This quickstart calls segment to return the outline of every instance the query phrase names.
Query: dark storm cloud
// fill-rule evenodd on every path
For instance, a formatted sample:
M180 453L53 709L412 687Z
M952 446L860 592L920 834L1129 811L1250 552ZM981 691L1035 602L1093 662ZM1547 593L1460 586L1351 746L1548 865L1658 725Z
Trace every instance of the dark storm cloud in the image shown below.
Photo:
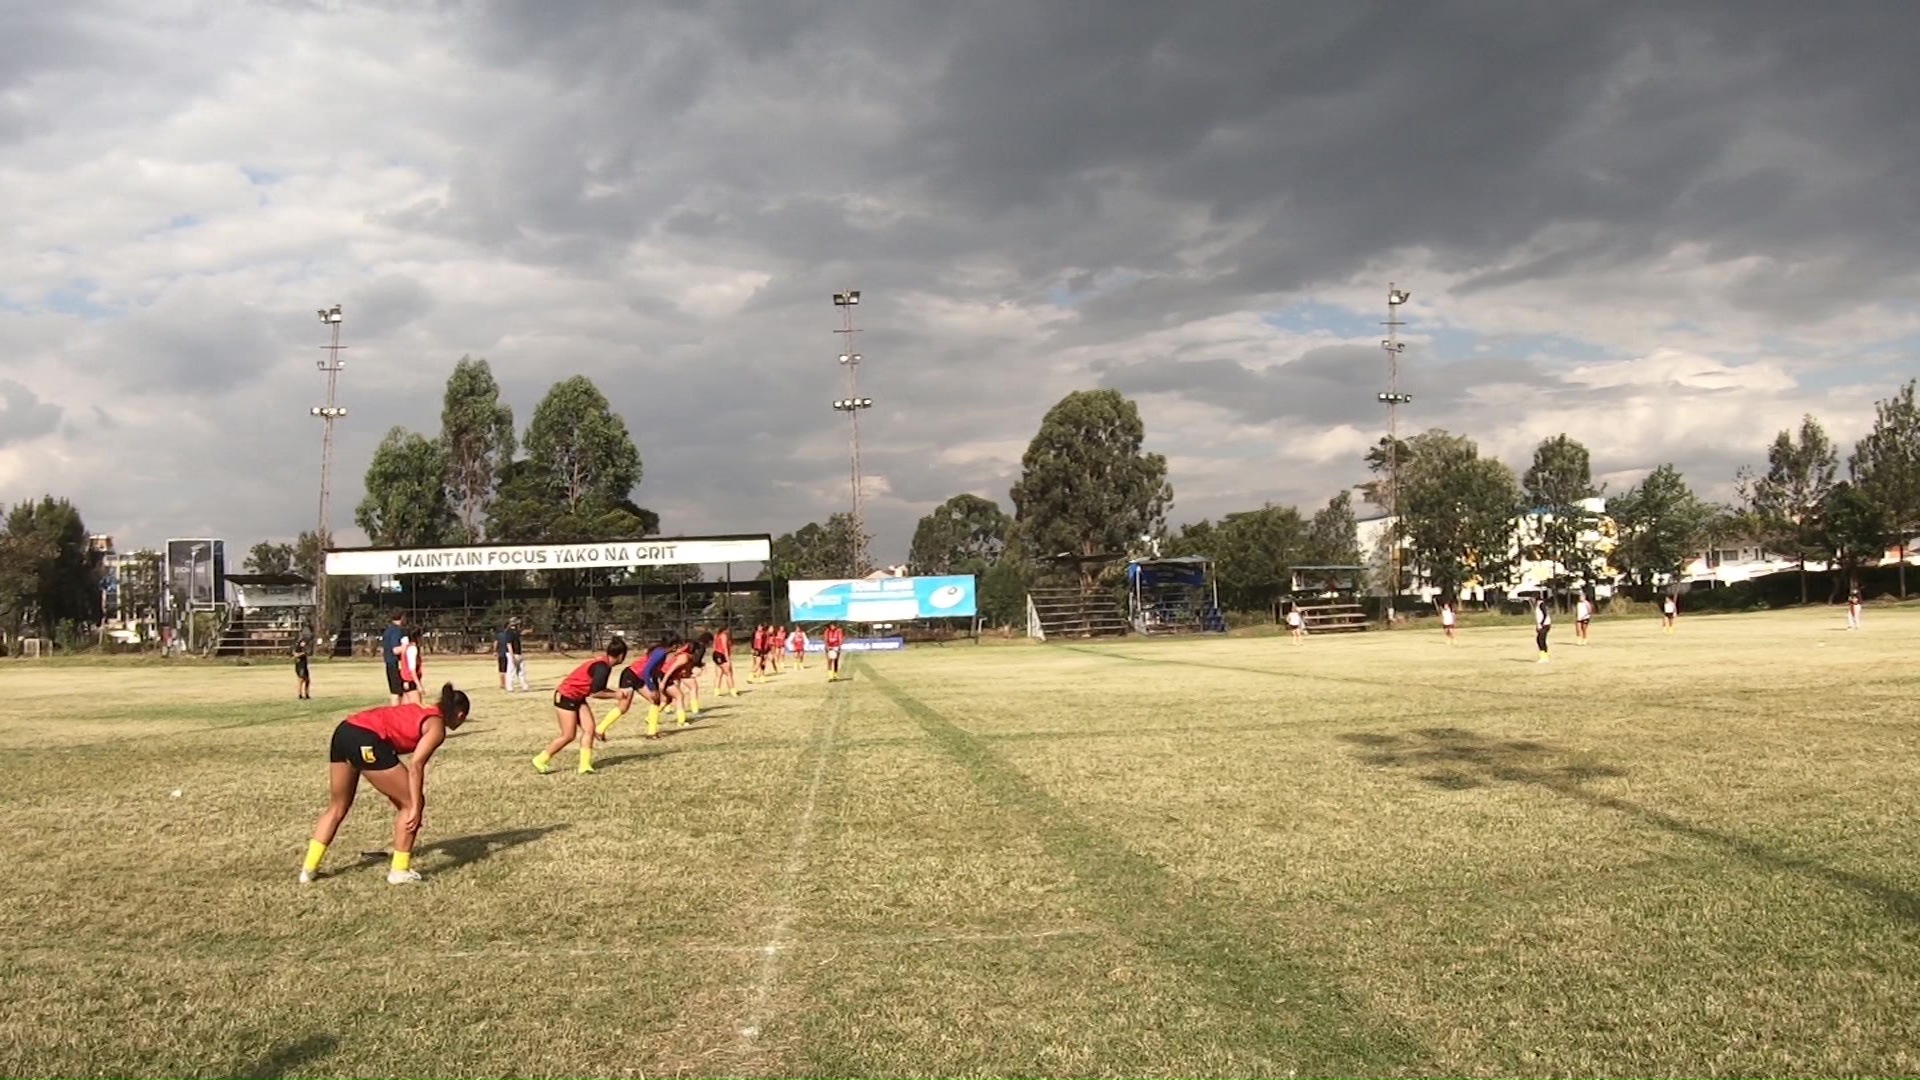
M1558 282L1666 290L1670 252L1744 262L1671 287L1739 320L1740 345L1910 291L1920 211L1910 105L1920 80L1908 55L1920 18L1908 5L1137 2L522 3L293 5L142 19L145 6L40 5L0 14L0 141L76 135L92 149L62 162L73 171L166 120L187 116L171 181L198 193L215 185L193 167L261 163L259 129L216 130L217 71L193 52L210 33L239 57L309 40L346 53L320 77L343 131L340 163L276 162L276 198L333 181L302 221L353 222L357 231L215 281L153 267L122 315L73 333L101 380L103 401L32 399L32 416L103 406L134 429L168 392L242 416L220 433L171 433L151 454L152 475L103 479L103 494L234 535L308 527L318 431L285 421L315 404L313 315L263 293L289 281L349 306L350 357L335 506L352 507L367 458L389 424L432 430L443 369L464 353L489 356L523 429L545 387L577 370L593 376L629 422L647 464L639 501L681 515L667 530L790 529L844 505L844 419L825 404L842 390L831 290L864 288L861 389L881 403L862 423L866 467L891 489L868 505L883 548L904 549L916 510L965 489L1004 499L1017 451L1061 392L1090 385L1211 406L1242 426L1284 419L1290 434L1377 423L1382 356L1369 346L1334 346L1262 366L1184 329L1215 314L1259 313L1408 259L1453 277L1448 299L1488 303ZM1567 363L1501 354L1421 356L1404 377L1426 422L1492 435L1515 418L1475 412L1495 387L1500 408L1622 417L1659 388L1569 381ZM129 73L135 119L83 92L105 71ZM1288 476L1312 500L1358 477L1344 464ZM398 161L422 172L413 186L352 187ZM1736 393L1693 390L1674 407L1707 410ZM1184 479L1175 474L1185 513L1218 513ZM1176 447L1220 433L1154 429L1155 444ZM1610 316L1635 302L1561 288ZM19 266L65 250L59 239L16 250ZM241 505L207 508L206 491L231 490ZM169 145L142 145L141 160L168 162Z
M28 441L53 431L60 423L63 413L62 407L42 401L30 388L15 381L0 379L0 446Z

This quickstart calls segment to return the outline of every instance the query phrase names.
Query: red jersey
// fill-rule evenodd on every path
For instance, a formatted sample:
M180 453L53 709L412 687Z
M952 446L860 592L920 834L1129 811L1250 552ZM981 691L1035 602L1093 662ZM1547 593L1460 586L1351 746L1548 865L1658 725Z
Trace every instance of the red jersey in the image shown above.
M556 688L557 695L577 701L585 699L593 694L606 690L615 668L614 663L610 657L602 655L581 665L562 680Z
M752 646L755 651L759 651L765 648L766 631L764 627L756 627L752 641Z
M823 633L823 642L826 648L835 649L841 648L843 643L843 631L837 627L829 627Z
M721 629L715 634L711 648L716 657L723 657L730 653L730 633L725 629Z
M420 653L418 644L409 638L400 651L399 664L402 679L418 684L421 677Z
M692 673L691 652L688 647L683 646L669 653L662 666L660 676L662 685L679 680Z
M411 704L373 708L347 717L345 722L379 736L401 753L412 753L418 746L427 718L440 716L437 707Z

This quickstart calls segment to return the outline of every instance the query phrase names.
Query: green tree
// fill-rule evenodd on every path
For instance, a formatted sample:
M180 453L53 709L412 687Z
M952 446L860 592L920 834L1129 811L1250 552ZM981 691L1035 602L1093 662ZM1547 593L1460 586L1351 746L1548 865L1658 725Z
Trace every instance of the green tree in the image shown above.
M1876 403L1876 418L1870 433L1858 442L1849 461L1849 474L1860 492L1883 508L1899 556L1898 575L1900 597L1907 596L1906 567L1908 539L1920 531L1920 405L1916 405L1914 380L1908 381L1894 397Z
M1498 588L1509 582L1513 568L1514 521L1522 495L1511 470L1499 461L1480 457L1475 442L1437 429L1412 438L1413 463L1401 462L1401 530L1407 539L1413 563L1445 599L1457 598L1462 587L1476 580L1485 587Z
M1391 486L1392 470L1397 467L1404 475L1413 465L1418 449L1414 442L1405 439L1397 440L1384 435L1367 452L1363 460L1375 478L1360 485L1363 498L1378 509L1392 513L1393 505Z
M296 552L293 544L260 541L252 546L244 562L244 571L255 574L292 574Z
M1607 512L1615 524L1618 539L1611 560L1633 585L1650 590L1657 577L1677 578L1713 523L1714 510L1697 498L1673 463L1666 463L1655 468L1639 483L1607 501Z
M1843 480L1832 487L1820 516L1822 555L1833 565L1839 567L1849 588L1858 588L1858 569L1878 562L1884 555L1891 530L1890 518L1885 508L1855 484ZM1841 583L1839 577L1835 577L1832 588L1837 592Z
M1138 536L1160 530L1172 498L1164 456L1143 452L1144 428L1136 404L1112 389L1071 392L1048 411L1023 457L1023 475L1011 491L1017 527L1027 549L1040 558L1060 553L1087 556L1125 550ZM1083 570L1083 585L1092 586L1096 574Z
M1343 490L1332 498L1325 507L1315 512L1307 527L1304 562L1317 565L1359 565L1362 560L1358 538L1358 528L1350 491Z
M761 575L778 580L814 580L843 578L847 567L851 564L855 534L851 514L844 512L831 515L825 523L811 523L775 539L770 546L770 558ZM871 568L861 567L862 574Z
M1822 550L1820 515L1833 489L1837 468L1836 450L1820 424L1810 414L1803 417L1797 441L1791 431L1780 431L1768 450L1768 468L1764 474L1755 474L1751 468L1742 468L1737 475L1737 485L1744 503L1772 551L1793 557L1799 568L1802 605L1808 602L1807 558L1820 556Z
M971 494L960 494L949 499L919 521L914 532L908 562L913 573L927 575L966 574L982 575L997 562L1005 549L1011 521L993 501Z
M577 375L554 385L536 408L524 440L528 456L499 470L495 496L487 515L489 536L498 541L573 543L639 538L659 531L659 516L636 505L630 496L642 477L641 459L623 420L612 412L605 397L589 379Z
M461 358L447 381L443 401L440 442L445 451L447 489L461 527L461 539L468 543L481 541L487 512L500 472L514 457L516 442L512 410L500 401L500 389L485 359Z
M989 567L978 581L977 606L981 620L985 625L997 627L1024 626L1029 577L1025 563L1016 557L1004 556Z
M1564 433L1542 441L1537 447L1532 463L1522 479L1523 492L1534 513L1529 556L1550 562L1553 568L1553 584L1558 588L1585 587L1592 585L1599 575L1600 554L1593 541L1598 516L1581 504L1600 493L1592 482L1589 450Z
M401 548L434 546L449 542L455 534L456 523L445 483L445 455L437 442L397 426L389 431L375 452L364 480L365 495L355 511L355 520L375 546Z
M59 623L96 624L101 616L100 572L101 554L93 550L80 511L68 501L47 495L37 503L28 500L13 507L6 517L0 554L0 606L4 606L14 627L26 623L37 627L41 636L52 637Z

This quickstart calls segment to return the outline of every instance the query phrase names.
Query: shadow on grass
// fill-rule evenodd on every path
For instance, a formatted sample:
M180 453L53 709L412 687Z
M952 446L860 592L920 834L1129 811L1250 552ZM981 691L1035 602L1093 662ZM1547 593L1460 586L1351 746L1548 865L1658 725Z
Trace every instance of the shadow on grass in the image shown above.
M416 849L421 853L439 853L446 856L449 861L440 870L450 870L483 860L500 851L533 842L568 827L564 822L550 825L465 836L435 841Z
M228 1073L229 1080L278 1080L303 1065L330 1054L340 1041L335 1035L315 1034L301 1039L276 1045L260 1057Z
M1498 740L1459 727L1421 728L1404 734L1352 733L1337 737L1360 750L1360 760L1376 767L1418 769L1421 781L1446 790L1467 790L1505 782L1531 785L1596 808L1614 811L1669 833L1719 848L1769 870L1793 872L1816 878L1879 903L1897 919L1920 924L1920 895L1870 876L1842 869L1738 835L1690 822L1660 810L1581 786L1588 780L1627 776L1626 770L1553 745L1529 740Z
M644 764L681 751L675 748L664 748L650 751L643 748L634 752L622 754L614 757L596 758L594 765L595 772L601 772L630 765Z

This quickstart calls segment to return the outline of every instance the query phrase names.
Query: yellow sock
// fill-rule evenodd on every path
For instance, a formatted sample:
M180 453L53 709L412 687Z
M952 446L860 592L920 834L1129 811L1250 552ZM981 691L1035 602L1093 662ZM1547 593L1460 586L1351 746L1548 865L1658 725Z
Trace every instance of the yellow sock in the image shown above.
M685 707L676 705L676 714L677 722L683 726L686 722L687 713Z
M544 772L549 771L550 761L550 756L547 752L543 751L533 757L533 764L537 771Z
M592 749L583 747L580 752L579 765L579 772L584 773L589 773L594 771L592 764Z
M310 840L309 845L302 868L303 872L311 873L317 870L328 848L327 844L314 840Z
M597 726L597 733L603 735L620 719L623 714L620 710L616 709L607 714Z
M700 706L697 697L690 699L689 706L689 712L694 715L698 714L700 710Z
M646 721L647 725L647 732L649 736L657 734L661 711L658 705L649 708Z
M404 873L410 869L410 852L395 851L392 855L391 871L395 873Z

